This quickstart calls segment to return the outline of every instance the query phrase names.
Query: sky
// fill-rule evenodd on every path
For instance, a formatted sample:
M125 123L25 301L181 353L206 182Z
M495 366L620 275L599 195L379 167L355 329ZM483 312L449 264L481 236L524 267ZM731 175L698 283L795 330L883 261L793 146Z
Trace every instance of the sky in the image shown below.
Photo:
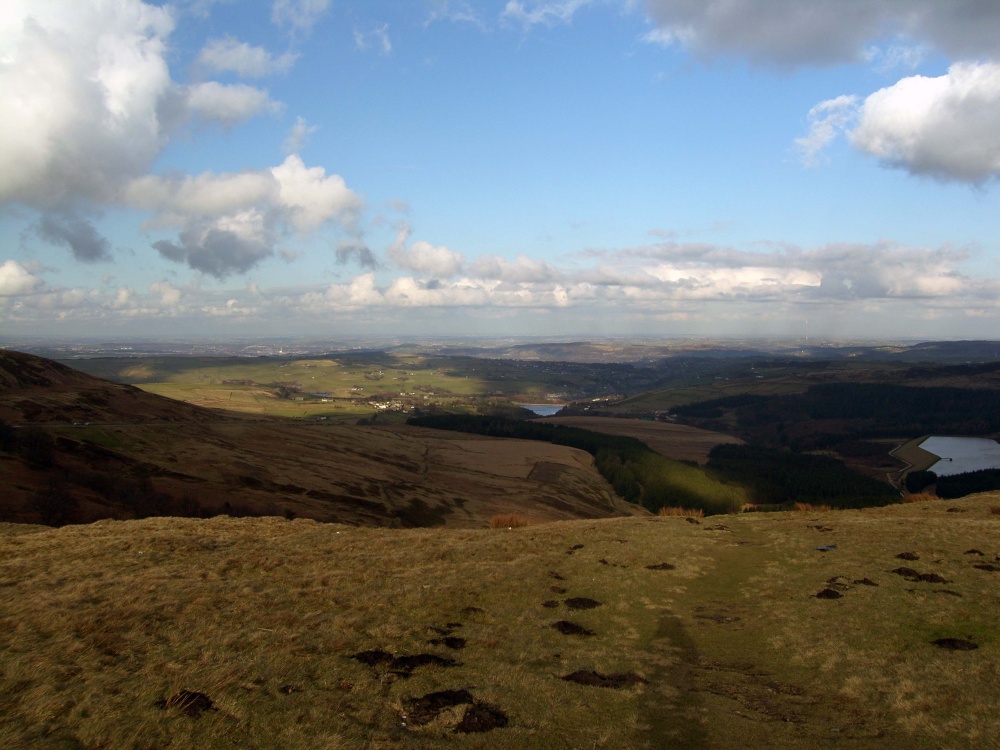
M1000 5L991 0L296 0L5 0L0 6L0 335L105 337L206 335L649 336L704 335L943 339L1000 337Z

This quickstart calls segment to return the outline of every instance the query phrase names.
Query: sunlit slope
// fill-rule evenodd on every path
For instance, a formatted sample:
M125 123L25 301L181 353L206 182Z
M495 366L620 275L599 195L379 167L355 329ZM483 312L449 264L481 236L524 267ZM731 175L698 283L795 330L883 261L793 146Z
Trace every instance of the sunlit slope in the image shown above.
M984 495L957 501L827 513L748 514L720 519L647 518L565 522L510 530L378 530L273 519L155 519L62 528L4 527L0 545L0 743L5 747L369 748L742 747L992 747L1000 743L998 699L1000 576L1000 495Z

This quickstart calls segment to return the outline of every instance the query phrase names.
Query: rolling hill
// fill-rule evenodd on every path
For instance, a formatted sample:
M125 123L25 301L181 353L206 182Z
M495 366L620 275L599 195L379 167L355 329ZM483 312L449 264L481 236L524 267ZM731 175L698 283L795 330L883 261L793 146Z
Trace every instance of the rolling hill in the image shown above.
M0 503L0 520L61 523L150 516L279 515L358 525L393 526L442 525L482 528L494 515L517 514L535 521L627 515L638 510L620 501L593 467L592 457L578 450L519 441L499 442L404 427L353 427L244 415L192 406L80 373L48 359L0 350L0 416L7 424L0 460L0 477L7 489Z

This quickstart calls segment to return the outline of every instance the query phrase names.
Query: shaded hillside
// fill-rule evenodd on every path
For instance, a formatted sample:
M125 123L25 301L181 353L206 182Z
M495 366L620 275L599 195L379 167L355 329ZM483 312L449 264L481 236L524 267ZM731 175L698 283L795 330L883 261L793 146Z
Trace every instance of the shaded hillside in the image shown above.
M995 613L1000 609L1000 495L854 511L747 514L720 519L651 518L580 521L498 530L385 530L276 519L153 519L48 529L0 524L0 746L12 750L49 748L313 750L317 748L530 750L556 748L849 748L859 750L1000 747L1000 625Z
M353 524L389 526L451 525L481 527L494 515L516 513L537 521L622 515L636 511L617 498L583 451L524 442L494 446L474 437L457 440L417 429L334 426L286 419L252 419L222 411L202 409L87 376L50 361L14 352L0 352L0 417L7 421L0 431L0 480L6 488L0 501L0 519L20 522L73 523L103 518L136 518L152 516L279 515Z
M114 383L87 375L57 362L32 355L0 349L0 418L12 423L42 423L109 422L139 423L159 420L172 421L212 421L220 419L220 414L184 403L152 395L132 386Z

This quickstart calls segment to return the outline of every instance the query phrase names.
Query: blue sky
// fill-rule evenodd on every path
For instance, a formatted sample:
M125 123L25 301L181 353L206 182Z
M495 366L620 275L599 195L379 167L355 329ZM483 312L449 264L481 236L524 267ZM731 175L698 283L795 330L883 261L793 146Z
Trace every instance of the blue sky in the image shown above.
M996 338L1000 313L1000 60L1000 6L985 0L417 0L194 0L169 4L123 0L8 0L0 14L0 334L122 336L191 334L676 335L821 335L845 337Z

